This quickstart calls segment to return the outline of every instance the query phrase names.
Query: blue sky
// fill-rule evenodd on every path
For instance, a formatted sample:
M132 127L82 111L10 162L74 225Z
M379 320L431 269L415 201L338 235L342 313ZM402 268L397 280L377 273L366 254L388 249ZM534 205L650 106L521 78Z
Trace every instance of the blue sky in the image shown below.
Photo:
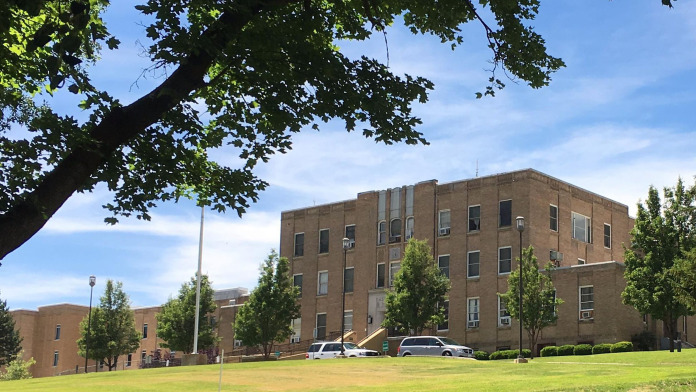
M568 67L555 74L550 86L537 90L512 82L494 98L475 99L474 94L486 85L489 56L482 27L476 23L465 27L465 43L454 52L433 37L414 36L398 25L388 30L389 66L396 72L428 77L436 84L428 103L414 107L430 146L382 145L343 130L340 123L330 122L319 132L308 130L293 137L294 149L257 168L256 174L270 183L270 187L240 220L235 213L222 214L206 211L203 258L203 271L209 274L215 288L255 287L259 266L271 248L278 248L281 211L354 198L359 192L412 184L433 178L445 182L475 177L477 164L481 176L531 167L628 205L633 215L637 201L646 196L650 184L660 188L673 185L679 175L691 184L696 171L696 0L679 0L671 11L658 0L642 1L545 1L534 24L546 40L550 53L563 58ZM101 207L111 196L102 186L92 194L75 194L38 235L3 260L0 269L0 295L12 310L65 302L87 305L89 298L88 275L96 274L95 299L102 293L106 279L121 281L135 306L160 305L179 290L180 285L196 272L200 211L193 202L167 203L152 211L152 223L123 218L117 226L106 226L102 219L108 215ZM142 37L145 18L132 8L138 2L118 1L106 14L109 26L122 42L120 50L106 54L92 76L125 103L135 100L161 80L151 75L138 79L147 62L139 53L138 37ZM386 49L382 35L369 42L340 44L352 57L363 53L386 62ZM223 162L236 162L230 150L214 154ZM66 95L60 105L81 118Z

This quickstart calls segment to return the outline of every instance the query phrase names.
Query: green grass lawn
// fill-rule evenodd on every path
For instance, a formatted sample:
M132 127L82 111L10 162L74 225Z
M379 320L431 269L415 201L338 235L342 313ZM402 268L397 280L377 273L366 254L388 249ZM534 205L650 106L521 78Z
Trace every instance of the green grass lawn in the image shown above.
M465 359L412 357L402 358L369 358L316 361L287 361L252 363L239 363L224 365L222 377L222 391L459 391L463 390L480 391L687 391L696 390L696 350L686 350L680 353L647 352L540 358L535 359L526 364L514 364L511 360L479 361ZM108 373L95 373L7 382L0 382L0 391L147 391L170 392L218 391L219 364L203 366L121 371Z

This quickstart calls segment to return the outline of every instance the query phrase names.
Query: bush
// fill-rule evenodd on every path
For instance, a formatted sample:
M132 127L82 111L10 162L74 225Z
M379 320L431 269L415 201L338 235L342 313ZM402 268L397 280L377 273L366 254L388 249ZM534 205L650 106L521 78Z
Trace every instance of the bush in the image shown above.
M502 350L491 353L489 357L490 360L511 359L516 359L519 354L519 350ZM522 350L523 357L527 358L531 358L531 350L527 349Z
M612 345L610 351L612 353L625 352L629 352L633 351L633 345L631 342L625 341L621 341L623 342L619 342Z
M545 346L547 347L543 347L540 353L540 356L543 357L558 356L558 347L556 346Z
M602 343L604 344L598 344L592 347L592 354L599 354L610 353L612 344Z
M29 368L36 363L33 357L26 361L22 360L23 353L24 351L22 349L15 359L9 362L6 368L6 373L0 373L0 381L8 381L13 380L28 379L32 378L32 374Z
M574 350L575 346L573 345L563 345L557 348L558 356L565 356L574 355Z
M485 351L475 351L474 354L474 358L478 360L489 360L489 353Z
M656 338L655 334L649 331L644 331L637 335L633 335L631 339L636 349L642 351L647 351L655 349Z
M575 346L574 351L574 355L588 355L592 354L592 346L588 344L580 344Z

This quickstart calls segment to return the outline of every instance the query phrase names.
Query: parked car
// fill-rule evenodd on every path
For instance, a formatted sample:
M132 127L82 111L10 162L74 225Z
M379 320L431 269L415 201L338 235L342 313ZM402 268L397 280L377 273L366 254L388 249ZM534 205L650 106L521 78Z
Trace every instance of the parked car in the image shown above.
M474 350L468 347L461 345L454 340L446 337L432 336L419 336L415 337L408 337L403 339L398 349L398 356L404 357L411 355L438 356L442 356L473 357Z
M340 354L341 342L318 342L312 344L309 348L305 356L306 359L329 359L337 357ZM346 357L362 357L377 356L379 355L377 351L362 348L351 342L344 342L344 352Z

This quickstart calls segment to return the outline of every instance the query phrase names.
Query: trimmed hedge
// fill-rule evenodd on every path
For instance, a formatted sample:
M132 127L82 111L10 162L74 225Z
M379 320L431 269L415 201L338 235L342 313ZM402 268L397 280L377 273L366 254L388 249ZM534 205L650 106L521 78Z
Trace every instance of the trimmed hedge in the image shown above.
M592 346L588 344L580 344L575 346L574 351L574 355L588 355L592 354Z
M604 344L598 344L592 347L592 354L597 354L610 353L611 351L612 344L602 343Z
M540 356L543 357L558 356L558 347L556 346L546 346L545 348L544 346L540 352Z
M573 345L563 345L559 347L558 348L557 352L558 356L565 356L574 355L574 350L575 346Z
M475 351L474 354L474 358L478 360L489 360L489 353L485 351Z
M633 345L631 342L625 341L621 341L623 342L619 342L612 345L610 351L612 353L625 352L629 352L633 351Z
M516 359L519 354L519 350L501 350L490 354L489 358L490 360L511 359ZM527 349L523 349L522 352L524 358L531 358L531 350Z

